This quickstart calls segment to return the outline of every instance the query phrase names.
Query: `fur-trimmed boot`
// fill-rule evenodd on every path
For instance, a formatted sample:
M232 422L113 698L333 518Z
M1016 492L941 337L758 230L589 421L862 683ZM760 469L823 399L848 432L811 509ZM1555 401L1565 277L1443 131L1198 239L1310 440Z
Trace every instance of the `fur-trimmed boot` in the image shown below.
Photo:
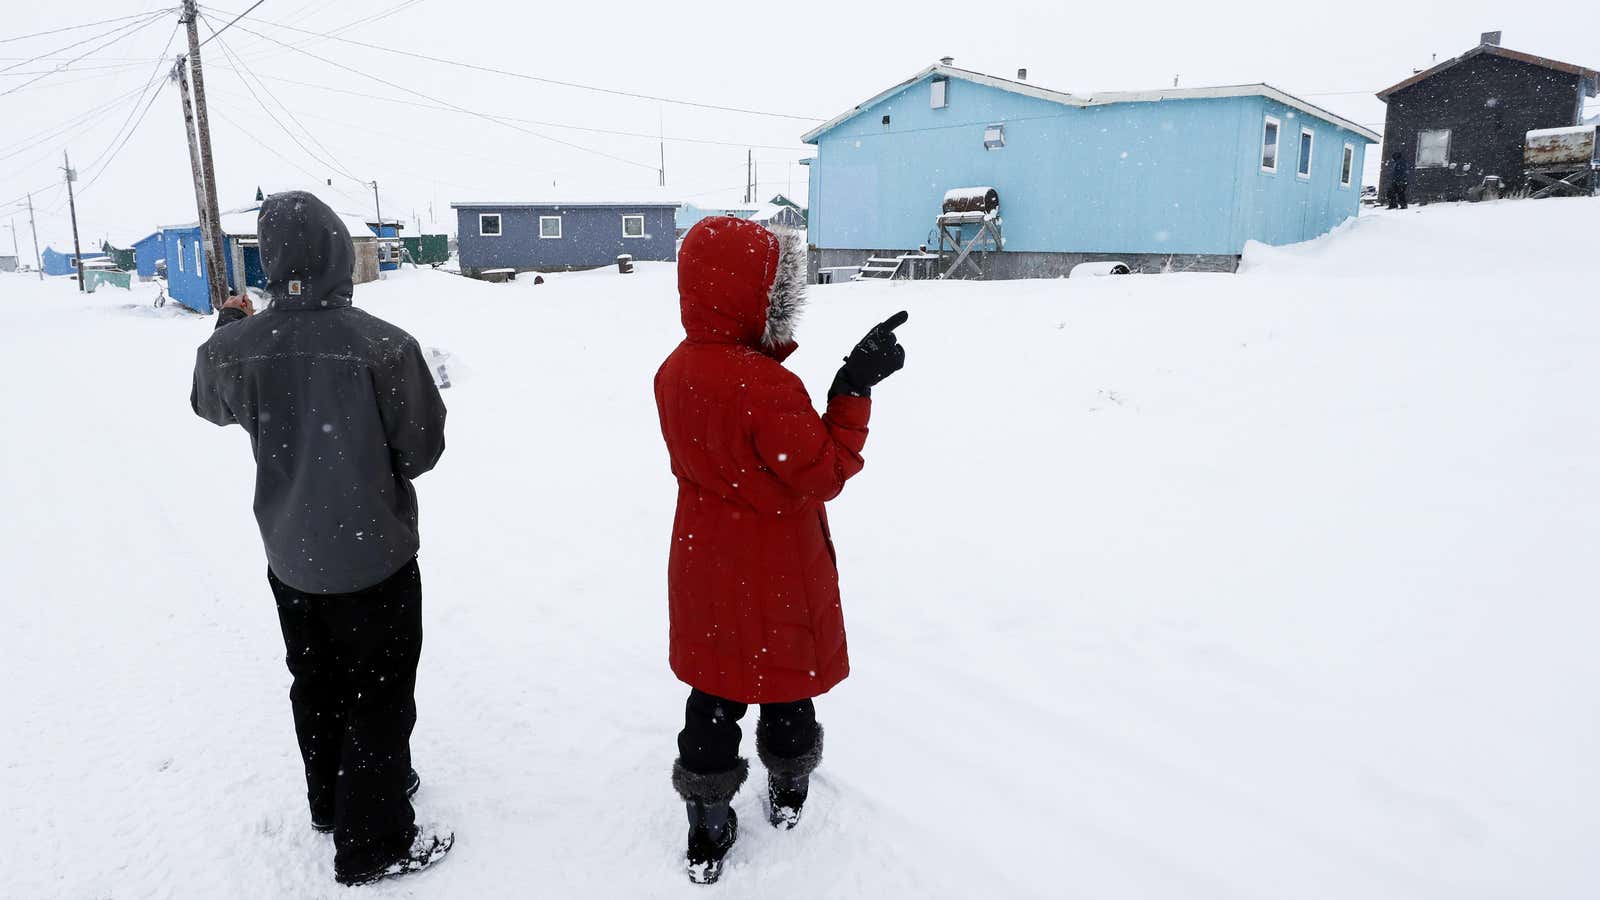
M823 743L823 730L820 724L816 726L816 738L812 748L798 757L782 757L772 753L762 740L759 730L757 736L758 756L768 772L769 790L769 822L776 828L791 830L798 824L809 789L809 775L820 765Z
M714 774L700 774L683 767L681 760L674 763L673 785L685 802L689 824L686 854L687 873L692 883L714 884L720 876L724 859L737 839L738 821L730 802L748 775L748 761L740 757L734 769Z

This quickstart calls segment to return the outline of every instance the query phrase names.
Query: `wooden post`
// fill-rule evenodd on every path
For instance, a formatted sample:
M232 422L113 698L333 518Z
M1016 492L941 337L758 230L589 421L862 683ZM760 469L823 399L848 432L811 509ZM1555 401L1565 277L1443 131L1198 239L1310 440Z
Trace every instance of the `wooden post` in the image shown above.
M36 257L36 270L41 281L44 281L44 273L42 263L42 257L39 250L33 206L31 202L31 192L27 196L30 225Z
M207 271L213 309L220 309L227 298L226 259L218 205L214 167L211 147L195 0L183 0L181 21L186 24L189 49L188 59L193 90L195 136L198 147L199 166L203 181L204 204L201 210L201 219L209 224L209 233L201 232L206 245Z
M205 215L206 205L205 181L200 161L199 149L194 129L193 110L184 56L179 56L175 63L172 76L179 84L188 147L202 243L209 248L210 244L210 219ZM213 287L208 277L208 288L214 306L216 301ZM171 274L169 260L169 280Z
M76 260L77 276L80 292L86 292L86 281L83 269L83 261L79 239L75 210L75 202L73 185L76 176L70 166L70 161L65 149L63 153L64 163L64 170L69 197L69 207L74 240L74 252Z

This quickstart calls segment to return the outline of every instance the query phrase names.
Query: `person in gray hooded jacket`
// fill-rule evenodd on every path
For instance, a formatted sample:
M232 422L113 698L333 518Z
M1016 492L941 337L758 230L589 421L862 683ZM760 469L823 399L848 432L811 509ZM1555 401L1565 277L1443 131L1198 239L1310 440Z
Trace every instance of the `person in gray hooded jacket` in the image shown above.
M293 679L291 702L304 765L313 828L334 833L336 879L345 884L363 883L425 868L448 852L454 836L419 835L409 798L419 783L410 765L409 738L415 722L414 682L421 642L418 512L411 480L434 468L444 449L445 408L418 342L406 332L352 306L354 252L349 232L336 214L309 192L289 192L268 197L259 212L258 233L271 304L257 315L245 296L229 298L210 338L198 349L191 398L194 412L217 425L239 424L249 434L256 467L254 504Z

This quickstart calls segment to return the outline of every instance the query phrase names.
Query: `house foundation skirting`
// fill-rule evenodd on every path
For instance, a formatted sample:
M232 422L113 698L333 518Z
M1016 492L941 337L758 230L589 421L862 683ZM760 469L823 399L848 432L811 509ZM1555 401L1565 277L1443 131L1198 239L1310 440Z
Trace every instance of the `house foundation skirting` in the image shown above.
M1237 270L1240 257L1234 254L1181 254L1003 251L972 255L986 280L1004 280L1066 277L1074 266L1084 262L1119 261L1128 265L1133 272L1149 274L1168 272L1213 272L1232 273ZM808 279L812 284L818 282L818 273L822 268L863 265L869 257L894 257L911 250L882 250L818 248L808 252ZM961 278L976 278L975 270L967 263L962 263Z

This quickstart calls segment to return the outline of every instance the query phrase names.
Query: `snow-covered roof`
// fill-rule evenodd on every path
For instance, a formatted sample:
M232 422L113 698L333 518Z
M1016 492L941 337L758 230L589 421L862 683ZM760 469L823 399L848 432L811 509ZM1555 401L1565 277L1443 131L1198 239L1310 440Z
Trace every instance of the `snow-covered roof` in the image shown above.
M1593 123L1581 125L1538 129L1527 131L1525 137L1529 139L1557 137L1569 135L1586 135L1594 132L1596 127Z
M822 135L893 94L932 76L962 80L1075 108L1135 102L1152 102L1252 96L1266 97L1350 131L1376 144L1381 137L1373 131L1266 83L1137 91L1105 92L1083 95L1047 89L1025 82L1002 78L942 64L934 64L886 90L875 95L802 135L801 142L812 144Z
M658 207L675 208L681 205L678 201L656 200L599 200L595 199L579 200L564 200L554 199L538 201L469 201L451 202L450 207L458 209L558 208L608 208L615 207L654 208Z

